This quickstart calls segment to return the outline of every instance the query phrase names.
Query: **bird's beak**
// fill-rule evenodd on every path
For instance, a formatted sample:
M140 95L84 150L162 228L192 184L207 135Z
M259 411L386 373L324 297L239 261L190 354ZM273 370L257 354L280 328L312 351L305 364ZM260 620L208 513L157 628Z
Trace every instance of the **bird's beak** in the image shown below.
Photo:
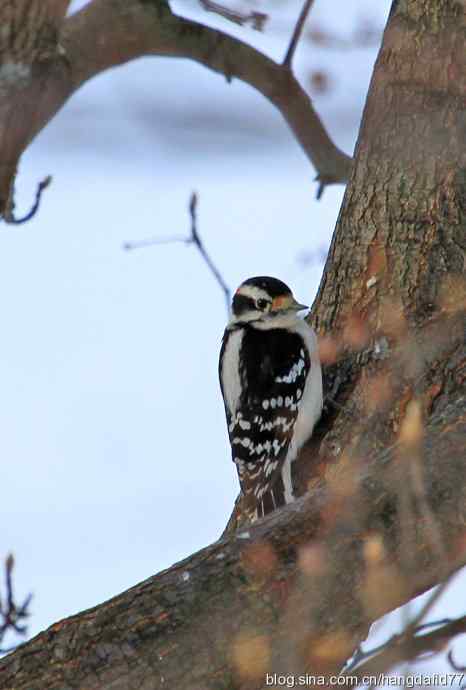
M299 303L295 300L293 296L279 296L274 299L272 303L272 311L282 311L299 311L306 310L310 307Z
M310 308L306 305L301 304L296 301L293 296L291 300L290 304L287 308L294 311L300 311L309 309Z

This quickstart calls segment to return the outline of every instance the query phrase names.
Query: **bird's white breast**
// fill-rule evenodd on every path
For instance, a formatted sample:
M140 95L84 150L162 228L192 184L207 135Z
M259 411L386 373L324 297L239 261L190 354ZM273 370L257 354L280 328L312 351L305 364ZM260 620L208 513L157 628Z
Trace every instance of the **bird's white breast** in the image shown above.
M301 335L309 352L311 360L311 368L307 378L302 397L297 418L294 427L292 441L290 445L289 454L291 461L295 459L300 449L312 434L313 429L321 414L323 402L322 380L321 367L318 352L317 338L313 329L303 320L297 319L293 330L297 333Z
M244 332L243 328L230 332L225 348L221 373L224 396L231 415L234 416L241 394L241 384L239 366L239 359L242 340Z

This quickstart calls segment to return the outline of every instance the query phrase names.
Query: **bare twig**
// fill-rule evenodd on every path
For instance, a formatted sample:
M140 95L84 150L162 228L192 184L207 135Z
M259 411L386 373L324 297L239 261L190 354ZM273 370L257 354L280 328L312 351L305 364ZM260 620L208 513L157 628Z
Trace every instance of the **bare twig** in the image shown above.
M189 244L191 239L184 236L167 236L165 237L154 237L136 241L132 242L125 242L122 246L123 250L130 251L137 249L139 249L156 245L161 245L178 243L182 243Z
M14 557L10 554L5 561L5 583L6 595L4 604L0 596L0 645L6 633L11 630L20 635L25 635L27 631L27 627L21 622L29 616L28 608L33 595L28 595L21 605L17 605L15 601L13 589L12 573L14 565ZM0 647L0 653L5 653L15 647L5 649Z
M182 243L196 246L202 257L224 293L228 316L230 315L231 291L220 272L213 262L206 250L197 228L197 209L198 195L194 191L191 195L189 203L189 210L191 222L191 233L189 237L181 236L166 237L160 238L155 237L133 242L127 242L122 245L126 251L158 245L177 243Z
M50 184L53 178L49 175L40 182L37 187L35 200L33 205L29 212L23 218L15 218L12 209L8 210L5 214L4 219L7 224L16 225L24 224L33 218L36 214L39 208L43 192Z
M404 635L406 636L413 635L415 631L423 620L431 610L459 572L457 571L451 573L446 579L437 586L431 596L427 600L405 630Z
M326 178L326 176L318 174L315 178L314 178L317 183L318 181L318 186L316 194L316 199L319 200L321 199L326 186L329 184L332 184L332 181Z
M351 671L351 676L357 675L361 683L363 677L367 678L371 676L375 678L399 663L412 660L428 652L438 653L456 636L466 632L466 615L453 620L427 634L412 636L405 638L404 634L393 637L388 645L384 645L381 651L356 669L353 667L350 671L346 669L341 675L347 677Z
M466 629L466 616L456 619L443 619L426 623L420 623L432 609L453 579L459 571L453 571L435 590L418 612L401 633L394 634L385 643L364 652L361 647L358 648L349 662L344 668L343 675L347 675L357 667L358 672L365 671L367 676L368 663L372 674L381 673L397 663L410 660L427 651L438 651L438 644L443 644L458 633L458 624L461 630ZM432 627L437 629L427 635L419 635L420 632ZM450 636L447 631L455 630ZM366 666L362 663L368 659Z
M359 665L363 662L379 653L393 645L398 643L404 637L404 631L393 635L384 642L370 649L364 650L360 645L359 647L344 667L344 672L348 673L353 669L360 666ZM440 626L444 626L454 622L454 619L448 618L437 620L419 625L414 632L414 636L418 636L419 633L430 628L437 628Z
M223 5L212 0L199 0L201 5L205 11L215 13L227 20L241 26L249 23L254 30L263 31L265 24L268 19L268 15L260 12L252 11L249 13L243 13L239 11L228 8Z
M305 0L304 4L294 29L286 55L283 61L283 66L291 70L293 57L303 30L308 14L313 4L314 0Z
M228 316L230 314L231 292L227 284L207 253L197 230L197 204L198 198L197 194L193 192L190 199L189 208L191 219L191 231L192 241L197 247L206 263L222 290L224 294Z

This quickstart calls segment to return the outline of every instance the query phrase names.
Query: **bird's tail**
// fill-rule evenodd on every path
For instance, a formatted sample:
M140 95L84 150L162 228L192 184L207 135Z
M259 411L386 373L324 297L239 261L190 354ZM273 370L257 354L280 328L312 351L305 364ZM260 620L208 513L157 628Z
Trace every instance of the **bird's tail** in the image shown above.
M285 493L285 487L281 475L278 475L271 488L265 492L258 501L253 494L245 495L243 505L243 512L248 522L254 522L276 510L286 504Z
M279 475L271 488L263 496L258 503L256 508L257 518L261 518L286 504L285 495L285 487L281 475Z

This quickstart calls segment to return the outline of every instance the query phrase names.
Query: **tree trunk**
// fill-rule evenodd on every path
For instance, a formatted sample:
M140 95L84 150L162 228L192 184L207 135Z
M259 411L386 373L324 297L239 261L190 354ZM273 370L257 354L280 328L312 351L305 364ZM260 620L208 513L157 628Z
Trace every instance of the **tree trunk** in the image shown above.
M56 624L0 662L0 688L12 690L82 690L264 688L266 672L332 674L367 633L370 622L441 580L466 561L466 398L464 394L465 335L465 215L466 181L464 98L465 89L463 4L449 0L399 0L394 3L375 68L358 141L354 165L313 312L313 320L323 338L322 354L326 362L326 386L334 398L318 429L316 437L299 459L298 476L306 496L251 528L246 527L106 603Z
M337 450L363 442L363 452L383 448L394 439L410 398L421 396L427 416L446 403L451 393L449 381L454 366L448 356L429 367L423 351L435 346L435 340L426 341L424 326L437 323L440 334L445 316L464 310L466 299L465 260L466 238L466 122L464 108L466 85L464 2L428 0L395 0L377 59L357 143L352 176L345 195L314 309L314 324L321 335L333 333L333 345L361 347L368 341L375 349L375 359L389 359L386 367L359 359L343 376L345 388L339 401L348 409L332 423L320 453L322 466L326 468ZM302 473L317 472L315 456L303 454ZM392 389L376 406L374 398L384 397L382 389ZM376 391L369 380L376 373Z

